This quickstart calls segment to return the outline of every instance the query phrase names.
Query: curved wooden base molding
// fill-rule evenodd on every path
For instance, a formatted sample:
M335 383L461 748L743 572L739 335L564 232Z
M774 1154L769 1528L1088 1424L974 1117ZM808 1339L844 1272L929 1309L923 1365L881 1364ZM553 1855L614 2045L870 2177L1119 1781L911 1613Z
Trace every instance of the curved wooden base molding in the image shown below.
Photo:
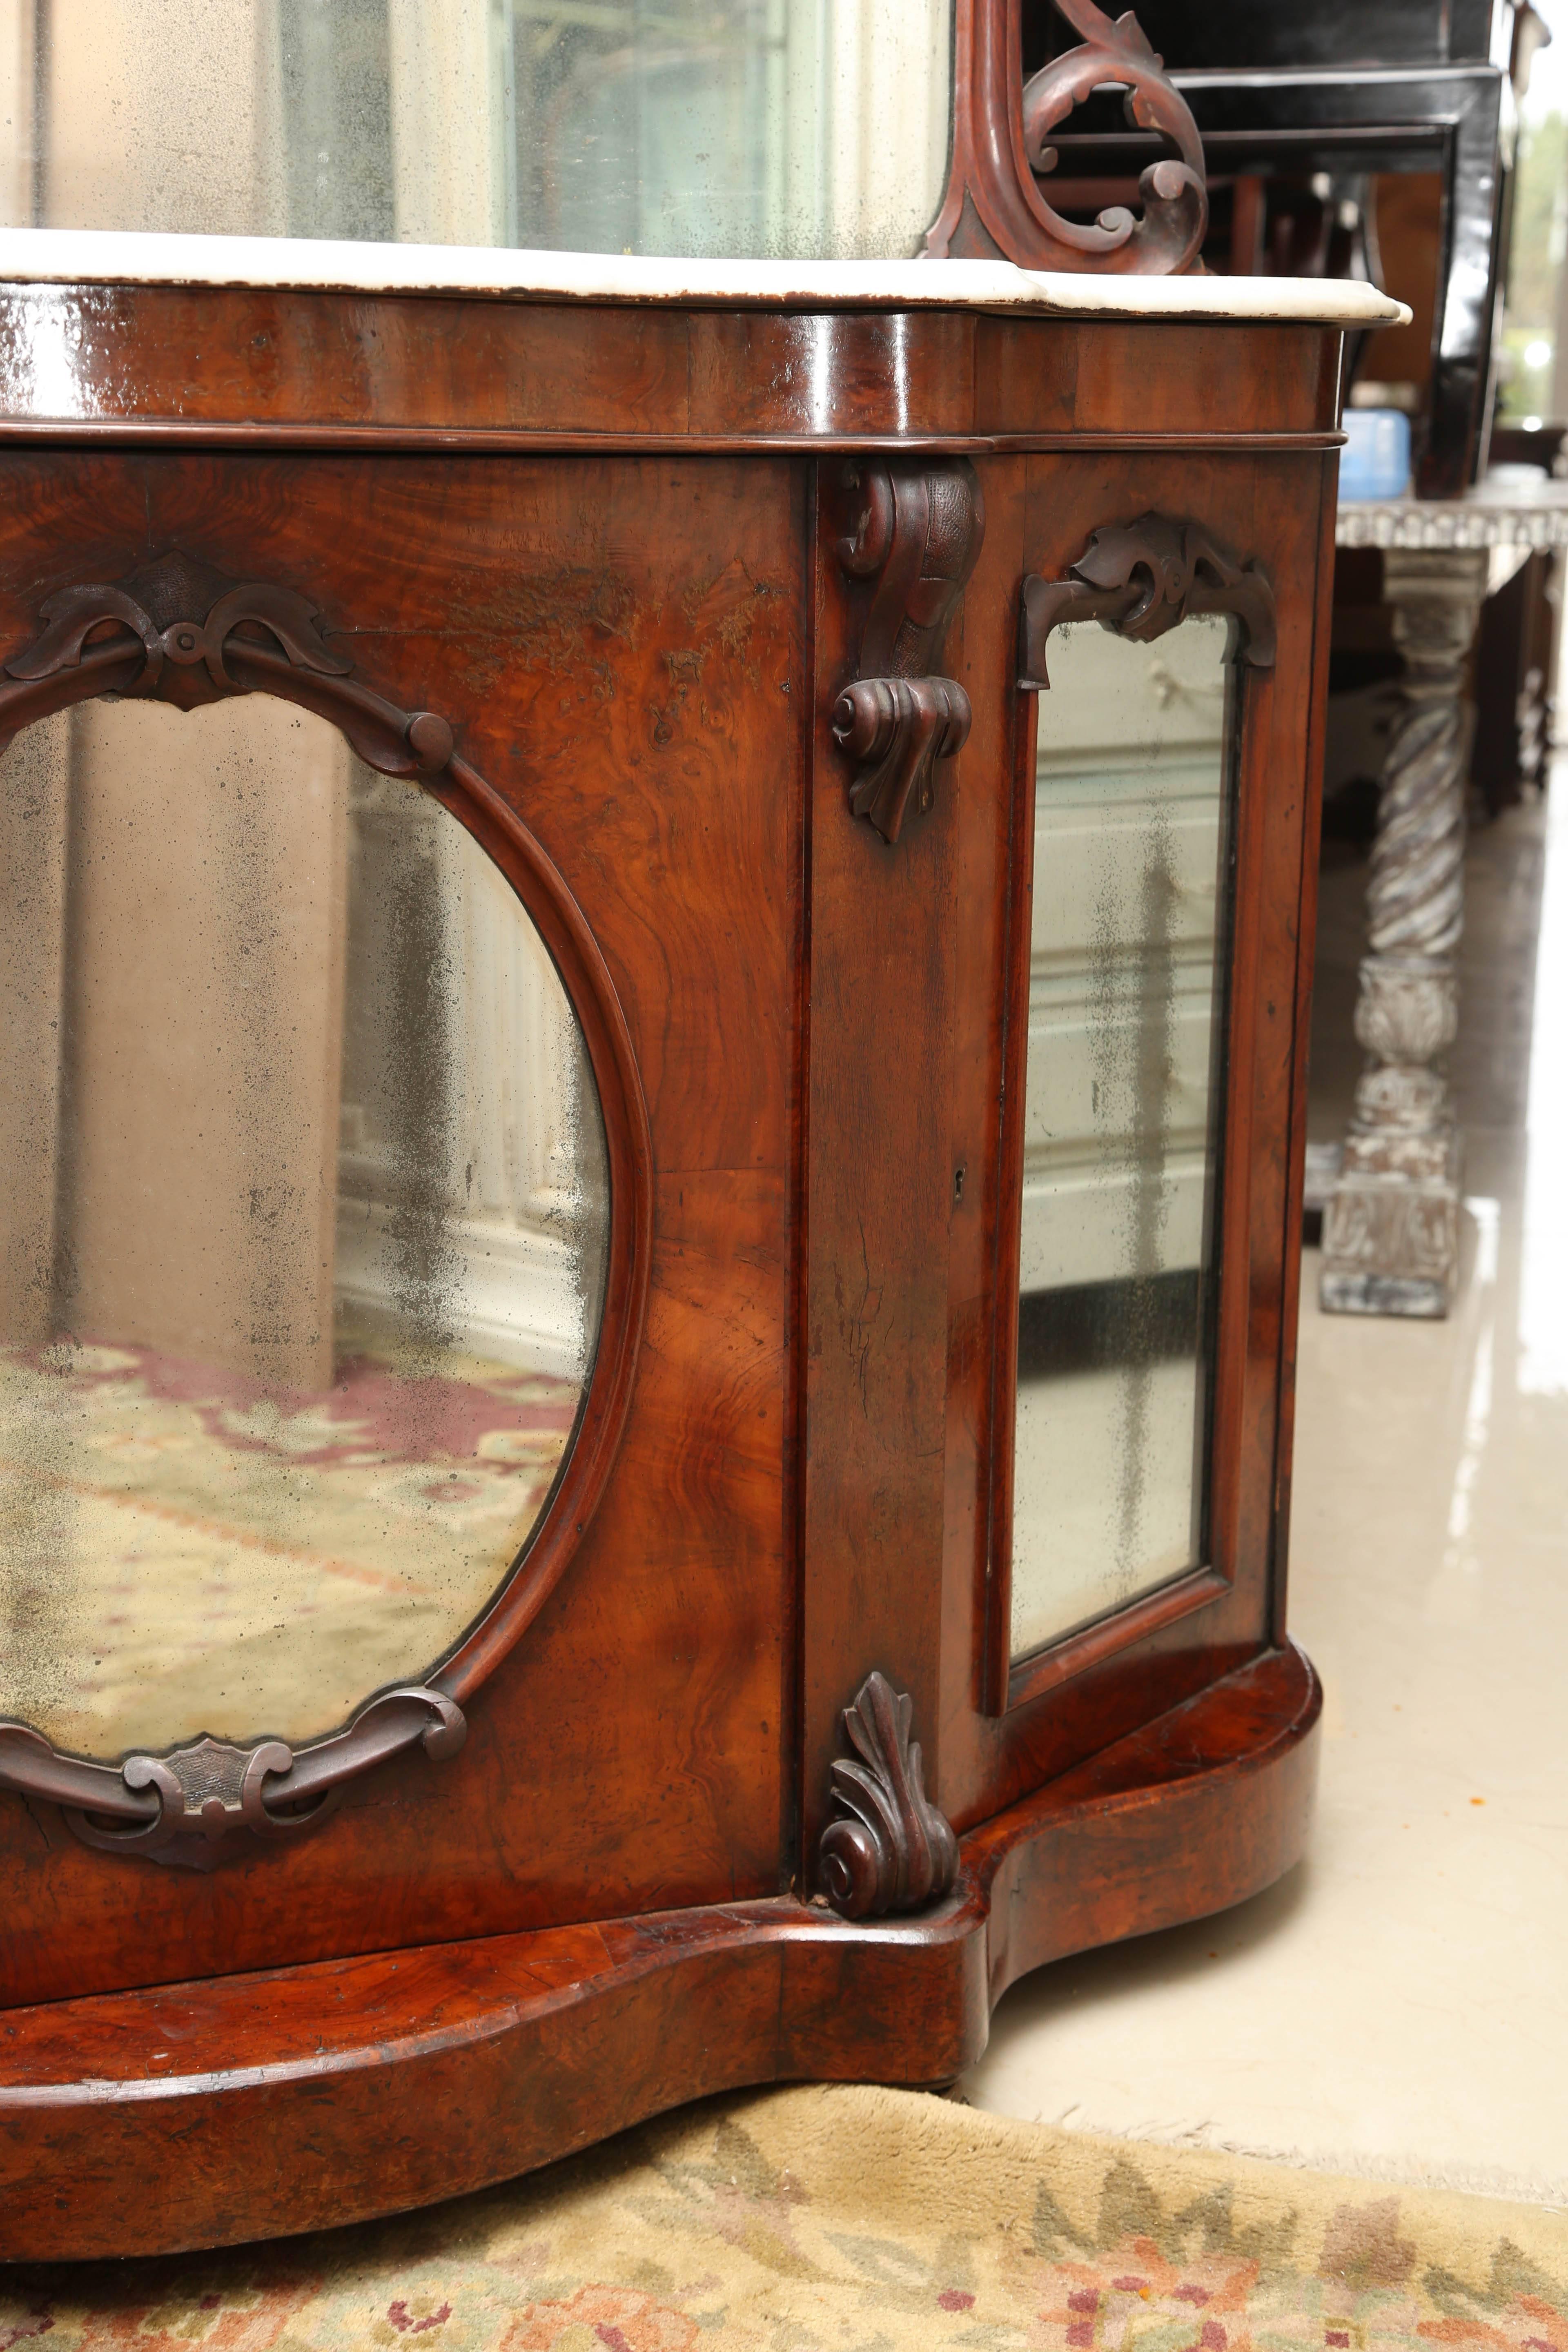
M1292 1646L1266 1654L963 1838L959 1880L948 1898L914 1919L855 1924L784 1898L491 1938L0 2012L0 2258L51 2260L163 2252L304 2231L420 2205L519 2174L685 2100L746 2084L811 2077L933 2084L956 2075L984 2047L991 2005L1015 1978L1049 1959L1221 1909L1262 1889L1299 1858L1311 1811L1321 1690L1309 1661Z

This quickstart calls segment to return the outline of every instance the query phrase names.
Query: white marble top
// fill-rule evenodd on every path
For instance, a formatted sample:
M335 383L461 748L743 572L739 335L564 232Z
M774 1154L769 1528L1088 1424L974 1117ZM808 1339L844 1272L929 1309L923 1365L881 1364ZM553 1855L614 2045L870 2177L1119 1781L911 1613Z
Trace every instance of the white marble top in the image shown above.
M1485 481L1462 499L1445 500L1347 501L1339 506L1335 540L1340 546L1441 551L1500 548L1543 549L1568 546L1568 482L1543 478L1534 483Z
M701 260L326 240L0 228L0 282L243 286L647 303L660 300L799 308L865 304L1131 317L1316 321L1356 326L1409 320L1406 308L1361 281L1207 276L1160 278L1023 271L1004 261Z

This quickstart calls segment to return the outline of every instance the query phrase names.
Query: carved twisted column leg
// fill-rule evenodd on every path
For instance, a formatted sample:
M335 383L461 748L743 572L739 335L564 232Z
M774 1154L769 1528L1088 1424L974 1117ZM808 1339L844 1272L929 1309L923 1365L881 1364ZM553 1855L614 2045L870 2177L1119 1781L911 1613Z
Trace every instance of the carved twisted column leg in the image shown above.
M1403 710L1394 729L1381 782L1379 821L1368 891L1368 952L1362 963L1354 1034L1372 1057L1359 1083L1341 1172L1325 1214L1321 1301L1325 1311L1440 1317L1448 1312L1458 1263L1460 1150L1439 1056L1458 1032L1456 953L1463 925L1465 820L1471 714L1463 698L1464 673L1487 583L1486 551L1391 551L1384 554L1384 592L1405 666Z

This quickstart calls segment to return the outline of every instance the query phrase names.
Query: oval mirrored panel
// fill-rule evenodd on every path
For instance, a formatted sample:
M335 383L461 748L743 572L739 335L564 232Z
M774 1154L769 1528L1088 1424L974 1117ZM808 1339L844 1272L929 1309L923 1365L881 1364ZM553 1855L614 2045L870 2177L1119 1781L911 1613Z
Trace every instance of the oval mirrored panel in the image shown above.
M1051 638L1051 689L1040 698L1025 1128L1012 1565L1012 1655L1024 1656L1205 1562L1207 1538L1226 974L1228 957L1236 697L1230 621L1192 616L1151 645L1125 639L1092 623L1064 626Z
M509 884L458 822L419 788L363 768L327 721L259 695L188 714L142 702L93 703L26 731L0 762L0 971L6 1007L0 1031L0 1708L71 1754L107 1760L195 1738L310 1740L334 1728L376 1690L424 1677L495 1598L537 1527L571 1446L597 1340L608 1236L604 1126L579 1024L536 928Z

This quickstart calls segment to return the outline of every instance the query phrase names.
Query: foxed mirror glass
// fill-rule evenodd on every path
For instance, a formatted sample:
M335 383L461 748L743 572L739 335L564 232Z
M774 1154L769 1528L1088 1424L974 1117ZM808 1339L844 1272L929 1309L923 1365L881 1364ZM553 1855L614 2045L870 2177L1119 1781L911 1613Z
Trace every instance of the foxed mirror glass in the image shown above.
M104 1761L199 1736L305 1741L331 1730L379 1688L421 1679L494 1598L535 1529L570 1446L596 1346L609 1213L603 1122L579 1024L531 918L464 826L417 786L370 772L323 719L257 694L186 714L140 701L90 703L26 730L0 761L0 1708L70 1753Z
M1194 616L1151 645L1130 641L1089 621L1051 635L1051 688L1039 700L1025 1127L1012 1559L1011 1652L1023 1657L1205 1562L1227 947L1236 698L1228 621Z

